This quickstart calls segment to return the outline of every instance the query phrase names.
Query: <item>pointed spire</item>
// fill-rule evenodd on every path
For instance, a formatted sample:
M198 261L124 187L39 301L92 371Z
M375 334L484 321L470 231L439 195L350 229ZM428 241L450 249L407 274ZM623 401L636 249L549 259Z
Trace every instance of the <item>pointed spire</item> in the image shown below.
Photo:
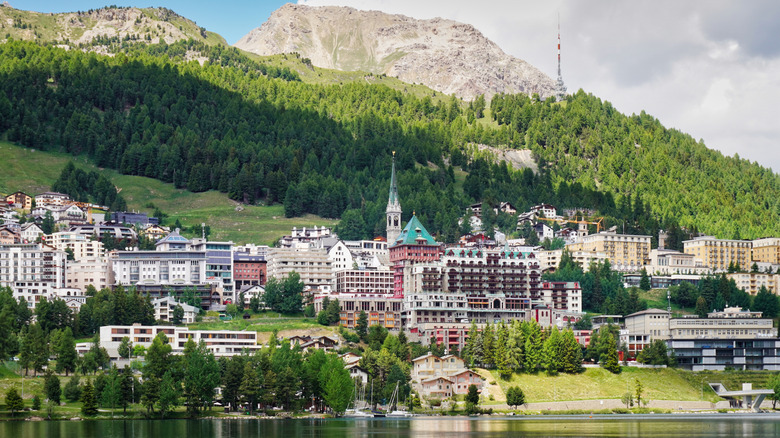
M397 185L395 165L395 151L393 151L392 171L391 176L391 181L389 193L388 206L393 205L399 204L399 198L397 190Z

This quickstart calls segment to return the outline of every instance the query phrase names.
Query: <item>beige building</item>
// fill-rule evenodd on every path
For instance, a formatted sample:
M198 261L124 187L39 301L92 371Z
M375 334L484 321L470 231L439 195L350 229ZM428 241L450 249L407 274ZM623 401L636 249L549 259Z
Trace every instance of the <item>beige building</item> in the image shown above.
M579 242L573 244L567 245L567 249L572 253L580 251L592 253L605 253L613 269L620 271L633 272L641 270L649 261L649 257L651 240L650 236L642 235L629 235L617 234L613 232L602 232L581 237Z
M591 263L601 263L608 258L606 253L601 252L579 251L572 251L568 249L570 255L574 261L576 263L582 268L584 272L588 271ZM563 249L557 250L539 251L535 253L539 261L541 267L543 271L554 270L558 269L562 255Z
M71 261L67 263L66 274L67 287L77 289L83 291L90 285L94 286L97 290L108 288L113 282L113 271L109 268L109 263L107 259L85 259L78 261Z
M671 338L697 339L753 339L762 337L766 338L775 337L776 331L773 327L773 321L769 318L761 318L761 312L743 311L740 307L727 308L720 312L710 312L707 318L699 318L694 316L679 318L671 318L670 322Z
M713 270L709 267L704 265L703 261L692 254L682 253L678 251L666 249L652 249L650 252L650 262L646 269L649 275L673 275L677 274L692 275L703 275L710 274Z
M751 295L755 295L758 293L762 286L766 287L770 292L776 295L780 295L780 274L752 273L730 273L726 275L726 277L734 280L738 288L742 289Z
M774 264L780 264L780 238L763 238L752 241L752 260L758 262L762 262Z
M335 273L336 280L334 292L339 293L368 294L393 294L394 282L394 273L388 268L383 269L350 269L338 271Z
M325 249L303 248L273 248L269 250L267 267L268 277L280 279L286 277L293 271L297 272L304 284L314 290L331 290L333 283L333 276L332 263Z
M685 253L694 255L698 259L702 260L703 264L711 268L715 271L727 271L730 264L735 263L740 266L741 270L748 271L752 263L751 258L752 242L745 240L738 240L718 239L712 236L702 236L683 242Z
M669 339L669 325L670 315L668 311L657 309L649 309L625 316L625 327L628 333L634 335L648 334L651 341L658 339L664 340Z

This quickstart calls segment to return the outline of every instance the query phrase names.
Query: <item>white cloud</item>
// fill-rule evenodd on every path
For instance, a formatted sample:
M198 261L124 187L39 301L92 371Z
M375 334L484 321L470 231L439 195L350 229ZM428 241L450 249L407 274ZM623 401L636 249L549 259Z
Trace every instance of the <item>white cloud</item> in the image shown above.
M570 91L583 89L613 103L616 108L628 114L645 111L659 119L665 126L686 132L728 155L736 154L780 172L780 128L775 107L780 98L780 44L780 3L768 0L745 2L718 0L619 2L597 0L584 2L559 0L542 2L521 1L405 0L299 0L303 5L337 5L402 14L421 19L442 17L472 24L509 54L526 60L552 77L556 75L556 24L558 12L561 20L563 77Z

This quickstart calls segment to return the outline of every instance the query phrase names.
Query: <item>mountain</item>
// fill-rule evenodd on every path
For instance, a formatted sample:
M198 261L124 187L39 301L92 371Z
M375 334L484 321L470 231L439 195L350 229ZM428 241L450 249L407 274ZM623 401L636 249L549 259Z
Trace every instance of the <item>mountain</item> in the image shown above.
M421 83L437 91L470 100L481 94L491 96L497 93L537 93L544 98L553 94L554 81L528 63L508 55L471 25L443 19L419 20L400 15L393 15L375 11L362 11L347 7L314 7L286 4L272 14L268 21L239 40L234 46L247 51L261 55L295 52L310 60L314 66L347 71L359 70L396 77L407 83Z
M133 42L156 43L163 41L169 44L175 41L192 39L211 45L227 45L224 38L199 26L194 22L179 15L167 8L110 7L85 11L62 13L42 13L15 9L9 6L0 6L0 34L17 39L41 42L51 42L74 47L89 47L98 52L100 47L113 42Z

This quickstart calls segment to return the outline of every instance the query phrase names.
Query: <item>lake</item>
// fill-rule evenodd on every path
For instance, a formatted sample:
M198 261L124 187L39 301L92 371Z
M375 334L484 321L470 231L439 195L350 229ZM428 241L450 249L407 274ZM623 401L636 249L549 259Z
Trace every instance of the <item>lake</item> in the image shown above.
M273 437L293 438L314 437L456 437L466 436L483 438L511 436L534 437L656 437L683 436L687 438L706 437L753 437L780 436L780 414L729 414L695 415L644 415L572 416L498 417L465 418L461 417L420 417L408 419L307 419L285 420L263 419L183 420L104 420L37 422L0 422L0 437L13 438L161 438L176 437L196 438Z

